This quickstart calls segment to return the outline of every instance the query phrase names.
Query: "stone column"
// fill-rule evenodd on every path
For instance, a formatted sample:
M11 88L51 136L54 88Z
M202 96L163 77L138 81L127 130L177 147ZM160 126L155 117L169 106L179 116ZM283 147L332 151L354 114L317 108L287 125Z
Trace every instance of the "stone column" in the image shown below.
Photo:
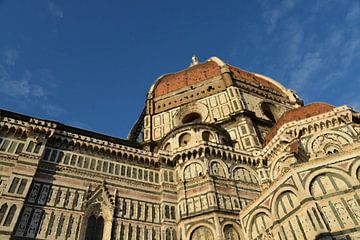
M148 230L148 238L149 240L153 240L153 231L152 227L149 227Z
M127 240L128 240L129 230L129 224L127 223L123 223L124 231L123 230L124 238L122 239Z
M104 220L104 224L103 235L102 240L111 240L112 224L112 220Z

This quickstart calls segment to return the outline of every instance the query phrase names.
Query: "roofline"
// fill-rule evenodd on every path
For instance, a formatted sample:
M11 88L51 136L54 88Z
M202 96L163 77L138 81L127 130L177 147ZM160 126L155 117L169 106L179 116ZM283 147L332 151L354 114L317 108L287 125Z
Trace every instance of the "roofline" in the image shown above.
M9 111L4 109L0 109L0 118L7 117L27 122L30 122L31 119L37 119L55 124L56 124L56 130L64 131L68 131L72 133L83 135L101 140L108 141L126 146L135 148L142 149L141 145L142 144L135 142L129 140L111 136L84 129L79 128L71 126L55 121L46 119L38 118L22 114Z

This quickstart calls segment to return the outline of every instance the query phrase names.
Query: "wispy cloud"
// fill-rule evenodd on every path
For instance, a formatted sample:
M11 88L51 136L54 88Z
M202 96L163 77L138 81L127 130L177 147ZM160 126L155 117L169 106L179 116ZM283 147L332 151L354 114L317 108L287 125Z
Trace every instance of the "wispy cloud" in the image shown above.
M10 66L15 66L16 62L18 59L19 55L17 50L15 49L6 49L5 52L5 63Z
M20 106L27 108L29 107L40 110L49 117L57 117L66 114L66 110L49 101L50 96L56 87L52 81L52 76L50 71L45 69L35 70L21 70L22 66L16 63L19 56L17 50L13 49L5 49L1 55L5 56L0 62L0 95L1 99L8 99L15 102ZM12 67L16 65L16 72Z
M286 16L294 7L296 3L296 0L282 0L280 4L279 4L275 7L269 7L269 2L267 1L262 1L260 2L263 7L264 10L262 15L264 19L267 24L267 29L268 33L270 33L274 31L280 19Z
M346 18L348 21L352 21L356 20L360 18L360 3L358 1L354 1L348 12L346 16Z
M64 16L64 14L61 8L56 5L55 3L50 1L49 3L48 1L48 9L50 13L54 16L59 18L63 18Z
M20 79L15 79L11 78L10 74L7 72L4 66L0 64L0 86L1 84L0 93L8 95L14 97L21 97L28 98L33 97L40 98L45 96L45 92L42 86L38 85L35 83L31 82L31 76L30 72L27 71Z
M46 114L51 117L57 117L62 115L66 113L66 110L59 106L47 103L43 104L42 104L41 108L45 113Z
M311 10L302 15L296 14L298 9L302 6L293 0L282 1L280 5L269 4L269 1L265 4L261 3L263 11L262 15L265 22L268 33L266 47L277 52L278 56L271 65L270 74L277 77L283 81L287 81L286 86L293 88L301 93L302 96L311 100L319 98L319 94L331 91L337 92L332 88L350 76L347 75L357 67L360 60L360 30L358 26L360 15L360 5L357 0L352 3L339 1L319 0L315 1ZM321 20L330 17L335 9L342 14L338 14L336 21L330 21L325 24ZM360 79L354 76L348 84L350 86L360 86ZM350 98L348 102L352 102Z

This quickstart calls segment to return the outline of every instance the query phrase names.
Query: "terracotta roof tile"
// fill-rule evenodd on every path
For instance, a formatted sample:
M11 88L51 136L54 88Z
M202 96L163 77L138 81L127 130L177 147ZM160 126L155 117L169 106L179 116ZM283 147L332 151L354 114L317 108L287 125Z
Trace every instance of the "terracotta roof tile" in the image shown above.
M233 76L243 79L254 84L260 84L265 87L273 90L281 94L282 93L282 89L265 79L257 76L255 74L242 70L230 65L226 65L230 68L229 69Z
M213 77L217 76L221 74L221 70L219 65L213 61L208 61L201 64L195 65L177 73L166 75L160 79L158 84L155 89L155 97L157 97L177 90L206 80Z
M318 102L320 103L314 103L295 109L288 111L284 113L270 130L266 136L264 142L264 146L270 142L272 138L276 135L277 131L285 124L293 121L297 121L318 115L322 114L323 113L328 112L335 108L335 107L326 103Z

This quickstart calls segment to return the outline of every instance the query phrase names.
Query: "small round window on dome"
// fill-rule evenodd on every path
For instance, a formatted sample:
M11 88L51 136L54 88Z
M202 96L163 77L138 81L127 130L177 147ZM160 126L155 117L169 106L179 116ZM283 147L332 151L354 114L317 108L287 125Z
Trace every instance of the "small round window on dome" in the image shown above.
M202 118L200 114L198 113L193 112L188 114L183 117L182 122L183 124L192 123L200 123L202 120Z

